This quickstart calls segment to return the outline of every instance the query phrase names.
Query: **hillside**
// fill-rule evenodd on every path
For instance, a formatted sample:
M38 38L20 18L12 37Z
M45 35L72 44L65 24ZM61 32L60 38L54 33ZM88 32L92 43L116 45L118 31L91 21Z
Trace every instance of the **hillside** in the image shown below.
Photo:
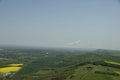
M23 64L21 69L20 70L16 72L12 72L12 73L4 77L1 74L1 80L8 80L6 79L13 80L40 80L38 79L47 80L119 80L120 78L120 57L115 55L120 53L117 51L104 50L86 51L82 51L82 54L80 50L74 50L74 52L71 52L71 50L55 49L43 49L37 50L33 49L7 49L9 50L4 50L0 51L0 56L1 60L0 64L1 68L8 67L8 65L13 64Z

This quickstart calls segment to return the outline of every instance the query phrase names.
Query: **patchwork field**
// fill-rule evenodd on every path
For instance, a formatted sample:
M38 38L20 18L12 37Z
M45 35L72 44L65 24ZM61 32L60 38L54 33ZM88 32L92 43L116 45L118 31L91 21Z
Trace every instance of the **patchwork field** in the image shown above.
M110 52L111 54L108 53L109 51L97 50L96 52L96 50L92 52L87 52L81 53L81 51L71 51L73 52L66 50L30 50L32 49L26 50L21 50L17 49L19 50L8 50L0 53L0 58L2 58L0 62L0 80L120 80L120 57L111 55L112 53L116 54L115 53L110 51ZM47 55L46 53L47 51Z

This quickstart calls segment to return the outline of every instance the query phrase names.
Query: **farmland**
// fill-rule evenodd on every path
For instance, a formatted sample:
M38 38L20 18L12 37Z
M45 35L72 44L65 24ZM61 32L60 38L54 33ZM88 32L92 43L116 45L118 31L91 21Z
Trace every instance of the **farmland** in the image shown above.
M118 56L119 52L109 51L109 53L108 54L108 50L98 50L88 51L69 49L5 49L1 51L0 52L0 59L1 57L0 66L0 73L4 74L10 72L15 74L6 75L5 77L1 75L0 78L1 78L0 80L6 79L13 80L40 80L38 79L45 80L109 80L119 80L120 78L120 64L119 66L120 61L120 57ZM114 57L112 53L114 53L115 56Z
M0 68L0 73L5 73L12 72L16 72L20 70L22 68L20 67L3 67L5 68Z
M17 72L22 68L23 64L10 64L4 67L0 68L0 73L4 74L4 73Z
M113 75L116 73L113 71L117 69L109 67L101 66L97 66L89 64L90 65L85 65L77 68L76 70L75 68L75 72L71 75L69 77L68 76L66 80L105 80L109 79L110 80L115 80L112 78L118 79L119 80L120 76L118 75ZM119 70L118 68L117 70Z
M23 66L23 64L10 64L7 66L16 67Z
M120 63L111 61L105 61L106 63L115 65L119 65L120 67Z

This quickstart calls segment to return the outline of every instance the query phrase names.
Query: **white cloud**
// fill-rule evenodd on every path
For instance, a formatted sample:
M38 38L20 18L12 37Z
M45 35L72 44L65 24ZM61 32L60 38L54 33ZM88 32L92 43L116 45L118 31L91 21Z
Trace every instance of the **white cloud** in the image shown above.
M70 43L67 44L71 46L73 45L77 45L80 44L80 40L75 41Z

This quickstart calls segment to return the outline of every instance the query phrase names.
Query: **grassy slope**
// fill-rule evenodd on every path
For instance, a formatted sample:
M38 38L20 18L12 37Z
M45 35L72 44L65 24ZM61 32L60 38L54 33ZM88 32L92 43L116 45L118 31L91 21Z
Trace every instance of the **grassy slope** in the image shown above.
M120 80L120 76L116 76L103 74L98 74L97 72L97 74L93 72L97 70L103 71L105 71L109 68L112 72L113 71L118 69L108 67L98 66L88 65L84 65L86 66L81 66L76 69L74 74L73 74L66 78L68 79L65 80ZM88 66L92 66L93 68L94 69L89 69L85 68Z
M97 66L93 66L92 64L93 69L91 70L86 69L87 66L90 66L88 65L83 66L79 65L79 67L75 69L75 73L74 74L72 73L71 72L72 69L69 68L69 70L64 70L62 67L61 70L58 70L57 73L49 74L49 72L54 72L52 71L46 71L48 72L41 71L41 68L49 69L52 68L56 68L60 66L61 66L61 64L57 64L62 60L63 57L58 56L58 57L51 55L47 56L49 57L44 57L36 60L32 62L32 63L28 65L20 71L21 73L21 71L26 72L28 69L28 72L24 74L27 74L28 76L28 78L25 78L28 80L29 77L33 77L34 74L28 74L31 72L31 73L35 73L35 75L39 77L39 78L36 79L49 80L58 80L56 79L51 79L51 76L55 77L61 77L67 74L67 79L65 80L119 80L120 78L120 76L105 75L103 74L95 74L94 72L95 70L106 71L104 70L110 67ZM82 62L86 62L90 61L88 62L99 60L97 61L101 60L101 58L105 60L115 61L119 61L120 59L120 58L118 58L108 55L103 55L99 56L101 55L91 54L86 54L82 55L74 55L71 57L67 57L63 56L65 57L62 63L63 66L64 64L69 66L72 65L78 64ZM35 80L31 78L30 78L29 80ZM115 70L113 67L111 70ZM62 77L62 79L60 78L60 80L64 80ZM45 77L47 78L42 78ZM35 72L34 71L35 69Z

